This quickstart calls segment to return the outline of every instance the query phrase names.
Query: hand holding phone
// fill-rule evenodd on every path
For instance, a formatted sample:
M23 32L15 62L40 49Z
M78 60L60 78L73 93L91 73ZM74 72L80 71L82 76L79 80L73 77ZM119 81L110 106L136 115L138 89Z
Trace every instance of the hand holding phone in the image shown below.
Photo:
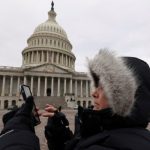
M31 95L32 97L32 94L29 86L25 85L21 85L20 88L20 93L21 93L24 100L25 102ZM33 117L35 125L37 125L41 123L39 116L37 111L36 106L34 102L34 98L33 101L33 106L32 113L34 117L34 119Z

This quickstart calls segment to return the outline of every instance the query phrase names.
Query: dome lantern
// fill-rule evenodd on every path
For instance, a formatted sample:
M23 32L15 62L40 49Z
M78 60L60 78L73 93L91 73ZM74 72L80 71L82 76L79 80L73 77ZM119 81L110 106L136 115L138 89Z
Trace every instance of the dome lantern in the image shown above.
M52 21L56 22L55 19L57 15L55 11L54 10L54 2L52 1L51 5L51 9L48 13L49 19L47 20Z

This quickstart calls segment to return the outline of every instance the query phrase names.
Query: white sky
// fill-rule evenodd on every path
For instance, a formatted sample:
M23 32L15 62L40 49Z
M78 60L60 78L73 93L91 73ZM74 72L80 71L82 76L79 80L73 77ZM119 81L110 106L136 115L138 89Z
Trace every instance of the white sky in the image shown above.
M64 29L67 33L69 39L73 46L73 52L76 57L76 71L86 71L86 57L91 58L98 52L100 48L108 48L117 51L118 55L131 56L139 57L146 61L150 64L150 0L54 0L55 5L54 7L57 14L57 21ZM12 66L17 67L22 65L22 57L21 52L27 45L26 41L31 35L36 27L40 24L46 21L48 17L47 13L51 7L51 0L2 0L0 6L0 66Z

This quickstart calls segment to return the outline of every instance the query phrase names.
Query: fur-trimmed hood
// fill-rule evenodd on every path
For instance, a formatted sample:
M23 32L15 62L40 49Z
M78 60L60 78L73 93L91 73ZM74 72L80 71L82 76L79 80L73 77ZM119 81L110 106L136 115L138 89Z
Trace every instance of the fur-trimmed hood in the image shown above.
M105 49L104 49L99 51L99 52L94 58L89 60L88 63L89 70L89 74L92 80L92 85L93 87L97 87L99 86L103 88L109 104L112 109L113 113L121 116L125 116L129 115L131 111L134 106L135 99L135 95L138 85L134 72L133 68L127 66L123 58L119 57L117 57L114 53L109 51Z

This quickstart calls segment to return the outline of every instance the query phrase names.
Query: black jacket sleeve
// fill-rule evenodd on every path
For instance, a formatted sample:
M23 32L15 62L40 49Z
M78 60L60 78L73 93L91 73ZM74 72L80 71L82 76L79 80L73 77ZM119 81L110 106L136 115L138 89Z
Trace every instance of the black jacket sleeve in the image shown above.
M8 130L10 131L6 132L0 136L0 150L40 150L39 141L39 140L34 133L28 130Z
M12 112L6 113L3 117L4 128L3 129L0 135L0 150L40 150L39 141L35 134L34 128L35 124L34 121L34 117L32 113L33 105L33 97L29 97L23 105L17 110Z
M71 130L69 128L69 123L65 115L61 112L57 112L54 116L54 117L48 119L47 125L45 127L45 137L46 137L49 150L61 150L59 149L64 150L65 148L65 143L72 138L73 135Z

